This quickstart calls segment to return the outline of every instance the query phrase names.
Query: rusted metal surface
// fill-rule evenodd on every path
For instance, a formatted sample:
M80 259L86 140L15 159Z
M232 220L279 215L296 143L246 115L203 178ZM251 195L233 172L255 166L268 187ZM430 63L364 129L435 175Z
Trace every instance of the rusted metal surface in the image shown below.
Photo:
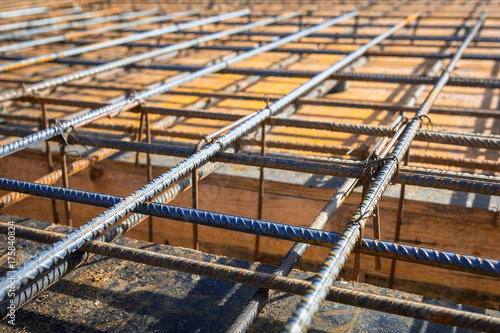
M17 269L18 306L36 299L41 290L64 284L63 274L78 274L92 249L108 249L98 253L122 259L125 252L144 263L177 262L166 269L193 268L189 273L220 277L266 289L246 293L222 328L240 332L266 330L262 318L278 308L284 314L266 329L276 331L285 325L297 303L277 300L280 291L303 294L308 287L311 300L311 286L330 290L326 297L339 302L472 329L497 330L496 319L393 299L328 289L328 270L339 271L351 251L356 257L343 276L377 276L400 289L402 281L417 279L443 286L446 278L471 290L490 288L492 297L498 297L498 250L490 241L498 235L498 214L489 220L499 203L500 173L498 112L500 3L493 1L449 1L432 4L423 0L395 1L258 1L174 2L94 1L72 8L69 3L22 0L16 4L0 3L2 19L0 45L0 74L0 157L2 189L16 192L1 192L0 208L30 214L38 206L52 222L65 221L58 213L65 211L66 224L80 226L96 215L77 216L83 205L111 208L67 238L52 235L57 242L50 255ZM171 230L160 218L192 223L194 235L186 234L195 249L209 250L206 241L235 244L239 238L254 261L269 256L271 245L281 253L286 243L270 243L279 239L297 242L271 275L201 262L191 266L175 257L164 257L97 242L110 242L128 231L152 242L167 242L166 232L180 236L180 222ZM388 195L401 196L392 213L383 199L358 217L364 222L374 215L367 226L379 240L366 238L371 232L340 248L339 261L321 270L325 283L294 282L285 276L303 255L320 263L324 258L313 244L332 248L341 238L341 229L328 229L328 220L338 228L347 222L355 198L373 197L375 187L384 190L388 183L401 184ZM481 201L487 216L476 210L478 234L488 236L477 246L472 226L458 215L454 230L428 241L427 233L439 219L419 227L407 216L414 216L412 204L403 206L404 199L420 191L423 205L443 193L470 195L466 202L453 204L470 207ZM130 195L127 179L114 179L116 190L111 196L93 183L81 185L82 172L98 179L111 164L114 171L134 165L146 186ZM302 184L302 189L290 189L288 201L303 200L303 211L315 209L305 198L335 179L322 212L295 220L299 207L287 207L275 193L277 184ZM213 172L239 178L242 185L218 184L222 192L213 191L215 182L199 183L200 178L212 179ZM312 304L292 320L289 329L304 330L314 311ZM321 330L364 330L367 326L355 320L349 327L328 320ZM411 262L450 269L437 274L424 265L421 273L404 266ZM44 162L27 173L23 165L9 165L35 157ZM185 208L183 192L193 185L192 208ZM435 105L424 100L427 86L439 86L429 97ZM248 190L228 197L226 186ZM51 198L52 205L44 208L38 197ZM237 206L251 196L253 208ZM395 163L395 157L410 159L406 166ZM480 273L486 280L467 276L461 272ZM355 185L362 179L367 190L363 194ZM219 197L228 203L212 209ZM381 257L374 264L364 254ZM396 271L391 259L403 261ZM249 179L255 179L255 189L249 190ZM172 329L182 330L182 323L173 324ZM380 35L393 26L392 34ZM403 236L409 229L416 234Z
M228 265L193 259L188 259L173 255L138 249L126 246L95 241L91 241L85 245L84 250L107 257L116 258L172 270L230 281L258 287L271 288L276 290L294 294L303 295L310 282L247 269L239 268ZM442 324L490 332L496 332L500 326L500 318L466 311L456 310L434 305L356 290L335 287L330 287L327 299L334 302L405 316L417 319L423 319ZM51 244L65 238L67 234L42 230L26 227L18 226L18 233L21 238ZM5 234L10 226L6 223L0 223L0 232Z

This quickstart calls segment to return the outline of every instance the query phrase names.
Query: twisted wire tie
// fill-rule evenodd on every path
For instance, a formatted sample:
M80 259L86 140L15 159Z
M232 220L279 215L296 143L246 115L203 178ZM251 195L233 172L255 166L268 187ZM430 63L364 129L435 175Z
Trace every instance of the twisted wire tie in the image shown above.
M263 102L266 104L266 108L258 110L258 112L260 112L266 109L269 109L270 107L270 101L269 94L264 94L263 98ZM259 134L259 132L258 131L254 131L252 140L253 140L257 141L257 137ZM265 119L262 123L262 124L266 124L267 123L269 119ZM238 141L239 143L239 140Z
M422 114L424 115L417 116L411 117L413 118L403 117L400 124L404 125L416 119L420 120L422 123L423 125L424 120L427 120L428 122L428 130L430 125L431 129L432 128L436 127L444 131L446 131L446 128L433 122L430 116L426 114Z
M364 235L364 228L361 224L360 221L371 218L375 215L371 212L365 212L353 221L352 220L351 225L355 225L359 226L360 233L359 238L356 243L354 247L354 249L360 252L361 250L362 242Z
M372 152L369 157L365 160L365 164L363 169L361 173L360 180L364 183L369 184L372 178L372 176L380 170L382 164L385 164L385 162L393 160L396 164L396 169L395 173L392 178L390 184L393 185L395 184L395 180L399 177L400 165L399 161L395 155L391 154L383 158L378 158L378 156ZM370 159L374 159L371 161L370 163Z
M74 135L70 132L73 130L78 133L77 129L72 125L68 128L67 129L63 128L62 124L58 117L53 119L53 120L58 131L62 139L61 144L64 142L65 147L70 147L69 140L68 142L68 137L70 136L77 142L79 142L79 139ZM75 150L71 150L71 149L66 152L66 154L71 158L77 160L82 158L82 154ZM84 147L88 150L88 146L82 145Z
M132 95L132 99L129 100L122 108L115 112L108 115L108 118L113 118L119 115L123 112L131 105L137 102L138 103L138 107L142 110L146 103L143 99L141 99L137 98L137 91L133 91Z

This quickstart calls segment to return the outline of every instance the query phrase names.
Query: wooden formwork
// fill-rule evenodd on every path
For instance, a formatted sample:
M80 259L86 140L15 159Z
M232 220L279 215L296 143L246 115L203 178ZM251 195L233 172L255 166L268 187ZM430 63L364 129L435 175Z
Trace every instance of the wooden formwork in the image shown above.
M266 33L291 34L357 8L360 16L322 30L322 34L359 34L357 38L328 36L304 37L281 48L342 51L353 51L418 9L423 13L416 26L407 27L395 34L425 36L457 36L464 25L473 25L483 11L489 13L479 36L498 38L500 26L500 1L376 1L369 4L358 0L330 2L322 1L195 1L112 1L77 3L84 12L118 8L120 13L155 8L162 14L198 8L201 14L173 19L177 24L250 6L252 15L138 41L134 44L109 47L75 56L0 73L1 93L23 86L89 68L82 60L107 62L146 52L161 45L173 44L275 15L300 9L304 14L274 25L252 29L253 35L238 35L206 43L197 48L184 49L175 54L138 63L144 65L118 68L31 94L25 98L3 102L2 111L5 118L0 126L36 130L42 127L42 101L48 119L60 119L92 109L65 105L64 101L111 103L184 75L186 71L144 68L148 65L163 66L207 66L230 58L244 51L217 49L211 46L257 47L274 39ZM407 186L400 242L489 258L500 258L497 239L499 235L498 191L492 195L451 191L427 187ZM436 109L489 110L490 116L467 116L430 112L421 129L438 132L475 133L498 141L500 98L497 79L500 68L500 51L498 41L472 41L465 55L489 55L491 59L461 59L451 74L451 78L487 80L473 87L446 85L435 102ZM204 110L210 112L244 116L261 109L308 81L306 77L257 76L248 74L212 73L148 99L145 106L169 109ZM265 169L262 219L307 227L343 182L339 177L270 169ZM500 290L497 277L479 275L402 262L397 265L394 288L431 297L493 309L500 309ZM363 161L379 137L374 136L303 128L268 125L266 156L311 161L311 157L331 157ZM455 54L461 41L388 39L369 51L383 53L361 57L344 71L360 74L422 76L439 77L450 59L445 57L435 73L428 74L439 60L430 54ZM232 164L226 164L200 183L199 208L256 219L259 187L259 168ZM500 171L499 149L470 147L466 145L415 141L411 145L409 166L491 177L491 184L497 184ZM69 188L126 196L147 182L146 154L140 154L138 166L134 152L118 152L69 177ZM312 97L330 102L389 104L404 107L420 86L403 82L374 82L370 80L329 81L322 83L320 91ZM228 121L149 114L154 143L193 148L201 138L232 122ZM387 126L401 113L382 108L338 107L298 101L288 119ZM300 53L292 51L266 52L234 64L230 68L293 71L322 71L343 58L343 54ZM254 259L255 235L201 226L199 230L200 250L247 260ZM44 144L37 144L17 153L0 159L1 177L33 181L49 173ZM155 23L17 51L0 54L0 65L26 58L160 28L160 24ZM136 108L112 117L102 117L74 133L124 140L136 140L142 117ZM57 221L49 199L32 196L3 209L2 213L44 221L64 223L66 217L64 201L56 201ZM192 247L192 226L187 223L154 217L153 243ZM401 184L389 187L380 204L381 240L394 241ZM362 255L360 281L384 287L388 286L392 260L383 258L378 271L372 256ZM359 185L325 227L327 231L341 232L363 198ZM258 259L267 264L276 264L294 243L261 236ZM327 248L311 246L297 268L316 272L329 252ZM71 203L71 216L74 227L81 226L101 212L103 208ZM160 176L183 159L151 154L153 177ZM52 1L50 13L33 15L29 19L60 16L74 8L62 1ZM144 222L126 234L133 239L149 240L149 224ZM191 190L186 190L173 200L170 205L192 207ZM242 153L258 155L261 149L257 143L240 143ZM25 1L16 5L0 3L2 11L32 6L41 2ZM340 274L345 279L351 279L354 258L352 254ZM433 85L429 83L413 103L418 107L423 103ZM84 156L99 149L72 145L66 150L77 150ZM59 144L50 143L54 163L60 160ZM273 143L308 146L302 150L273 147ZM364 235L373 238L373 224L368 222ZM18 138L6 135L0 138L2 146ZM64 32L55 31L31 37L35 40ZM0 41L0 47L25 39ZM462 166L458 159L466 160L477 167ZM425 53L427 57L404 57L412 53ZM222 93L229 94L226 98L207 97ZM254 131L242 139L257 138ZM407 112L404 116L411 120L415 113ZM60 179L52 185L64 186ZM71 64L68 59L81 62Z

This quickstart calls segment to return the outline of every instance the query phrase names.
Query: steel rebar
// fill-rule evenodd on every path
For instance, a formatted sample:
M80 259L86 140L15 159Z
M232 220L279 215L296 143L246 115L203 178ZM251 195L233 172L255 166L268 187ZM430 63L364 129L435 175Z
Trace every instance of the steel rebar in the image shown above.
M311 157L306 160L281 158L277 157L265 157L243 154L220 153L210 158L214 161L243 165L317 174L348 178L360 178L365 166L362 162L337 158ZM400 173L393 179L395 183L483 194L492 195L500 195L499 177L436 169L432 169L417 167L404 167L400 167ZM167 146L159 144L149 144L103 138L91 137L83 135L76 135L67 139L69 143L105 148L180 157L189 157L192 153L191 149L172 146ZM34 131L0 127L0 133L11 135L25 135ZM291 148L285 144L281 145L268 141L267 145L272 147ZM253 144L255 140L239 140L245 144ZM493 170L498 171L498 163L492 164ZM152 134L162 133L162 131L152 130ZM200 140L204 136L196 136Z
M180 257L93 240L84 245L82 250L108 257L116 258L173 270L255 286L260 288L273 289L284 292L302 295L311 286L311 282L225 265L184 258ZM327 300L369 309L453 326L494 332L500 329L500 318L418 302L353 290L336 286L328 288ZM65 238L66 234L30 228L16 225L16 236L45 243L52 244ZM9 225L5 223L0 223L0 233L7 233Z
M81 21L66 23L31 29L0 34L0 40L13 40L17 38L28 37L46 33L58 30L77 29L91 25L110 22L120 21L125 19L154 14L158 10L153 9L151 10L146 10L112 15L93 18ZM10 50L16 50L17 45L20 49L25 48L22 42L8 45L6 45L14 48L8 49L4 49L4 46L0 48L0 52L4 52ZM120 12L120 10L114 9L109 9L106 14L112 14ZM42 41L46 39L45 38L38 39ZM58 36L48 37L53 38ZM82 37L86 35L83 33ZM64 41L64 38L60 39Z
M171 169L105 212L86 224L62 241L42 253L35 259L27 262L18 268L14 277L16 289L39 276L48 268L67 255L75 251L87 241L95 237L107 227L113 224L116 220L135 208L139 203L143 202L169 185L208 159L251 130L263 120L281 109L325 79L329 73L340 69L365 52L369 45L356 51L334 65L322 75L317 76L295 90L290 94L266 109L255 113L255 116L224 135L214 143L206 146L201 150L175 167ZM146 99L181 84L229 66L234 63L303 37L323 28L357 15L357 10L346 14L277 41L263 46L192 74L182 79L171 82L141 93L134 98L124 100L111 106L92 111L82 117L77 117L70 121L62 123L62 128L89 121L96 117L110 114L130 104L136 104L138 99ZM60 129L55 128L46 135L40 135L25 143L23 148L35 142L55 136ZM6 291L11 283L4 277L0 282L0 297L3 301L7 295ZM7 155L3 148L2 156Z
M15 30L21 29L52 24L61 22L66 21L75 21L84 19L88 19L94 17L102 16L107 14L109 10L104 10L102 11L88 12L66 15L35 20L18 22L0 25L0 31Z
M181 32L180 26L185 28L196 26L201 22L208 22L213 23L214 17L211 18L198 20L184 25L176 25L176 24L142 33L135 34L128 36L92 44L82 47L73 48L55 52L5 64L0 65L0 72L21 68L31 65L43 63L56 59L64 57L68 57L93 51L113 46L121 45L128 42L154 37L174 32ZM223 14L216 16L220 20L244 16L249 14L249 10L241 10L239 11Z
M35 7L33 8L29 8L17 10L0 12L0 19L23 16L47 13L47 9L44 7Z
M5 45L0 47L0 52L18 51L27 48L50 44L82 37L85 36L92 36L102 34L106 32L125 29L139 25L167 21L177 17L190 16L199 12L195 10L191 10L158 16L111 25L80 31L69 32L64 34L31 40L14 44ZM130 18L149 15L157 11L155 10L145 10L147 11L142 11L116 15L109 17L105 17L99 20L102 21L111 22L121 20L125 18ZM73 23L73 28L100 23L97 19L92 19L92 22L81 22Z
M203 210L164 204L155 201L141 204L135 207L132 211L136 213L218 228L285 240L333 248L343 235L335 232L319 230L313 228L255 219ZM361 253L422 264L495 277L500 277L500 263L499 259L494 259L411 245L367 238L363 238L360 249ZM43 197L102 207L112 207L123 200L123 197L116 196L55 186L4 178L0 178L0 188L7 190Z
M294 312L293 316L285 326L286 332L301 332L307 330L315 313L326 296L327 290L339 273L349 254L355 245L359 237L369 215L378 203L383 193L389 184L410 144L422 122L421 116L425 116L441 91L461 56L479 30L488 14L484 12L468 34L441 76L440 80L435 85L421 106L415 117L405 127L401 137L390 156L393 156L382 168L371 184L366 197L356 211L347 227L343 230L341 239L328 256L324 264L313 280L312 285L308 290Z
M0 102L15 98L19 98L47 88L59 85L74 80L104 72L113 69L126 66L137 62L149 59L175 51L192 47L211 40L219 39L237 32L252 29L261 26L266 25L299 15L297 11L292 13L258 21L251 24L243 25L243 26L227 30L221 33L217 33L209 35L203 38L198 38L172 45L162 49L152 51L99 65L98 66L55 78L47 80L31 85L29 85L21 89L16 89L0 94ZM179 25L174 27L175 31L183 29L187 29L205 24L215 23L227 18L225 16L216 16L207 18L189 23L185 25Z

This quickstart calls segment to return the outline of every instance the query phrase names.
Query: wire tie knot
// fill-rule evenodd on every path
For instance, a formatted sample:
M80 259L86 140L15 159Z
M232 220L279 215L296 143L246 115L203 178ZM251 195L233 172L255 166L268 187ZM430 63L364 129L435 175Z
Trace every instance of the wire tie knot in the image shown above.
M270 101L269 94L265 94L263 97L264 101L266 105L266 108L270 108L270 103L269 105Z
M78 133L76 127L75 129L74 125L70 125L68 128L64 128L64 127L61 122L58 118L54 118L54 122L57 129L62 138L61 143L61 144L65 143L63 144L67 147L71 147L70 146L68 139L69 135L70 136L77 142L79 142L79 139L70 132L73 130ZM82 154L75 150L71 150L71 149L66 152L65 153L71 158L77 160L82 158ZM88 146L82 145L86 150L89 150Z
M395 155L391 154L384 158L387 160L393 160L396 164L396 170L391 180L390 185L394 185L396 184L396 180L398 179L400 171L400 164L398 159Z
M373 176L378 172L380 165L383 161L384 160L380 159L374 151L372 151L364 162L364 165L362 170L360 179L363 183L368 184L370 183Z
M135 104L136 102L141 109L145 104L145 101L142 99L137 98L137 91L133 91L132 95L128 102L121 108L117 111L113 113L108 116L110 119L115 117L117 116L126 110L129 106Z

